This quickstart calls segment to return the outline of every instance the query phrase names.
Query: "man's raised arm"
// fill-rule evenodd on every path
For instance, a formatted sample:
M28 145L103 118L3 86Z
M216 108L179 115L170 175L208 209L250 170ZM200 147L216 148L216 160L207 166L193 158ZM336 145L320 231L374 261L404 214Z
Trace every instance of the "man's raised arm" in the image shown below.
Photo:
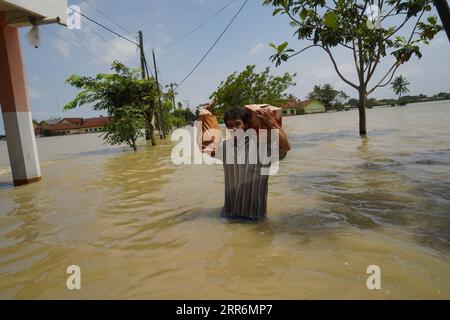
M214 100L205 108L200 110L199 116L198 120L201 121L201 138L200 136L201 145L199 146L202 153L206 153L214 157L222 139L222 133L216 116L210 111L214 106Z

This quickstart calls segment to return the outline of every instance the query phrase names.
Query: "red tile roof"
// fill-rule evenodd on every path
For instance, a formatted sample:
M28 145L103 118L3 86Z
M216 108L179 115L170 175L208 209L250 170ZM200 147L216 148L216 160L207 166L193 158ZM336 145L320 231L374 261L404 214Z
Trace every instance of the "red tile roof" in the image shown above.
M82 119L84 118L66 118L62 119L59 123L48 126L48 131L52 131L73 130L86 128L101 127L105 126L111 122L111 117L104 117L99 117ZM61 123L65 120L71 123Z
M316 100L314 99L309 99L307 100L301 101L299 106L302 107L304 107L310 103Z
M62 121L66 121L76 124L81 123L82 119L83 118L64 118L58 123L64 122Z
M89 127L87 128L94 127L101 127L106 125L110 123L111 122L111 118L109 117L99 117L95 118L91 118L83 119L83 125L80 127Z
M288 101L280 107L283 109L295 108L298 107L298 106L300 102L299 100L290 100Z
M74 130L79 128L80 127L76 125L71 123L59 123L57 124L49 125L47 129L50 131L54 131L69 130Z

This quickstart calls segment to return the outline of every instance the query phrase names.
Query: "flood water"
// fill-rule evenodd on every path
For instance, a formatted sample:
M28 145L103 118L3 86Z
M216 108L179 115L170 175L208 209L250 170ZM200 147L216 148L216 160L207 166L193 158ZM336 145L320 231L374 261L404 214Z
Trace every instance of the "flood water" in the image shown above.
M367 110L369 137L362 140L357 133L358 115L356 111L289 117L283 121L293 148L281 165L278 174L269 178L268 217L264 221L247 223L229 221L219 217L224 195L222 166L173 165L170 159L171 145L170 140L152 148L142 141L137 154L128 148L106 146L96 134L43 138L37 139L43 177L42 182L13 188L5 141L0 141L0 298L101 298L250 299L283 298L287 299L332 298L450 298L450 101ZM81 269L81 290L66 290L66 267L77 264ZM378 265L381 270L381 290L369 290L366 286L368 265Z

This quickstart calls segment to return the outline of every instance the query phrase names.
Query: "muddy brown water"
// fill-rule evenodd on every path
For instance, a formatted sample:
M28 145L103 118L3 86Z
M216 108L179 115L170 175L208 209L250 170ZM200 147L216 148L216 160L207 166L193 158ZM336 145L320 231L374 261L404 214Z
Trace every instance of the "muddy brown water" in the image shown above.
M37 139L43 176L42 182L13 188L5 141L0 141L0 298L174 298L178 299L223 298L292 298L450 298L450 102L435 102L368 110L368 138L362 140L357 133L357 111L351 111L284 118L284 124L293 148L281 165L279 173L269 178L268 219L254 223L232 222L218 216L223 202L223 174L221 166L175 165L170 161L171 145L170 140L152 148L141 142L137 154L124 147L112 147L104 144L97 134L44 138ZM70 264L81 267L81 290L68 290L66 269ZM381 290L369 290L366 286L368 265L378 265L381 270Z

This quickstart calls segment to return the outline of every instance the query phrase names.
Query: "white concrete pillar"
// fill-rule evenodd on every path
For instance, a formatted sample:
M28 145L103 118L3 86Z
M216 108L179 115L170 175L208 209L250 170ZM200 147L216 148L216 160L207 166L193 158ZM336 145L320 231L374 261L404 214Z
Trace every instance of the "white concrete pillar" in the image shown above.
M36 144L32 121L27 85L22 58L18 29L6 25L4 13L0 12L0 100L10 162L14 185L21 185L41 180L41 174Z

